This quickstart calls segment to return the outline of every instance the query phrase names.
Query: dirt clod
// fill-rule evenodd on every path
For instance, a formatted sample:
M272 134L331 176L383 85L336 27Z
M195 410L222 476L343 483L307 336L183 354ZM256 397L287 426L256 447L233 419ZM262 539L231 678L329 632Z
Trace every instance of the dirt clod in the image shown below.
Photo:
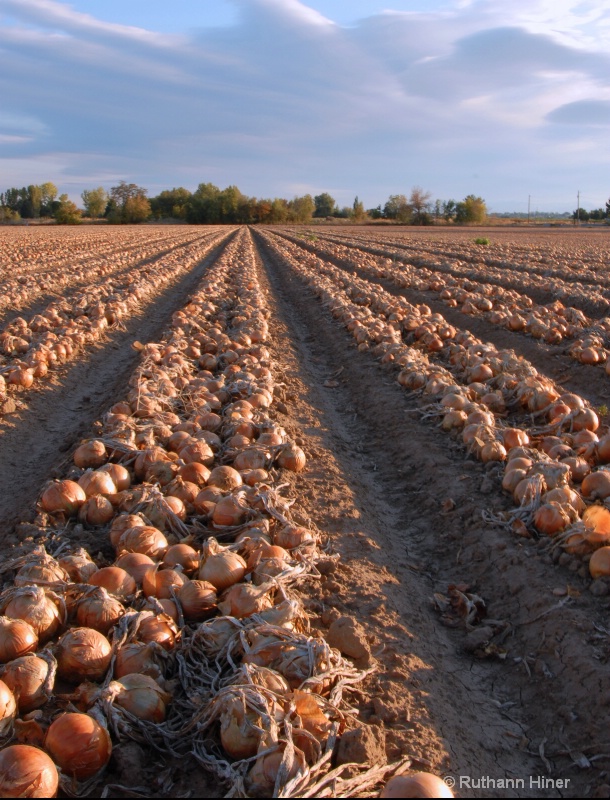
M364 629L353 617L344 617L337 618L330 626L327 639L330 645L337 648L341 653L351 658L366 664L370 663L371 659L371 653Z
M359 728L345 732L338 743L336 759L337 766L342 764L353 763L376 765L386 763L385 740L385 731L379 727L372 728L366 724Z

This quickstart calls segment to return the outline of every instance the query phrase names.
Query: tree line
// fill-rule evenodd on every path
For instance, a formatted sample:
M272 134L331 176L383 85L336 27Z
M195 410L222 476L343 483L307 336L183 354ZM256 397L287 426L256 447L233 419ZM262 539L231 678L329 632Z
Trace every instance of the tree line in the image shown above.
M135 184L121 181L108 191L102 186L81 193L82 210L64 194L58 196L57 187L51 183L8 189L0 195L0 222L52 217L60 224L76 224L84 219L99 220L104 219L113 224L131 224L149 221L181 221L192 224L258 224L308 223L315 219L349 219L355 222L384 219L402 224L427 225L436 223L475 224L484 222L487 212L485 200L470 194L462 200L432 201L431 194L415 186L408 197L403 194L391 195L384 205L367 210L357 196L351 206L339 207L334 198L327 192L314 196L307 194L290 199L249 197L233 185L221 189L211 183L201 183L193 193L182 187L165 190L150 198L146 189Z

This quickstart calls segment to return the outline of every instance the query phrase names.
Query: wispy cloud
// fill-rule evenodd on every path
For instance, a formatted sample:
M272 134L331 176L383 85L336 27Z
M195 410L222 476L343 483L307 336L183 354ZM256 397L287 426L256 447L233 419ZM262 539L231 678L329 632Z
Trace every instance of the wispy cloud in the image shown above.
M0 46L6 66L0 74L0 163L4 183L22 183L25 162L51 171L37 177L82 188L124 177L156 190L181 183L193 189L199 181L237 183L244 192L262 195L289 195L304 186L319 192L334 186L338 201L348 203L357 192L369 205L384 202L388 195L421 184L442 197L477 192L498 208L545 187L563 204L557 176L559 147L566 197L571 197L574 180L590 194L609 190L599 186L599 148L604 147L610 103L610 11L602 0L515 0L501 5L492 0L450 3L442 11L423 13L386 11L346 29L300 0L233 0L241 15L236 25L176 35L102 21L55 0L0 0Z

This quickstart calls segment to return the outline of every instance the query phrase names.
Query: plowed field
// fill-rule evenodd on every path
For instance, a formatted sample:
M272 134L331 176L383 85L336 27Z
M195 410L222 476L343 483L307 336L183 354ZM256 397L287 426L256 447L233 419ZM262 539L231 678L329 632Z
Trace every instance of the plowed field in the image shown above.
M610 676L610 435L608 354L610 350L610 230L423 230L343 226L335 228L130 228L118 230L0 230L0 376L0 509L3 593L0 597L0 678L10 685L17 657L49 664L38 701L29 705L16 689L16 709L0 719L1 755L20 742L46 751L59 769L59 796L376 796L393 774L427 772L447 778L457 797L610 797L608 715ZM113 753L86 771L53 750L49 729L66 713L87 715L109 731ZM96 631L109 657L97 675L65 661L72 629ZM158 687L154 713L120 681L133 673ZM11 619L28 621L36 639L24 650L13 650ZM44 628L41 603L56 609L54 630ZM123 485L108 464L123 467Z

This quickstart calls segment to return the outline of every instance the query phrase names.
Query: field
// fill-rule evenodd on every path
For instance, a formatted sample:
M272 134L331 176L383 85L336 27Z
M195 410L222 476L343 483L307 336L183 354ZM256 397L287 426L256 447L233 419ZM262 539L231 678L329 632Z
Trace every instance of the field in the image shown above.
M0 522L4 592L0 597L0 679L16 690L16 709L0 697L0 774L20 743L43 747L61 768L60 793L112 797L217 796L220 785L235 796L375 796L392 775L426 772L457 778L456 797L610 797L608 729L610 633L610 413L610 230L438 229L347 227L142 227L0 229ZM65 711L98 720L113 740L76 769L67 733L52 735ZM42 669L35 697L25 698L16 658ZM26 619L33 631L14 633L15 619ZM55 768L44 763L48 792Z

